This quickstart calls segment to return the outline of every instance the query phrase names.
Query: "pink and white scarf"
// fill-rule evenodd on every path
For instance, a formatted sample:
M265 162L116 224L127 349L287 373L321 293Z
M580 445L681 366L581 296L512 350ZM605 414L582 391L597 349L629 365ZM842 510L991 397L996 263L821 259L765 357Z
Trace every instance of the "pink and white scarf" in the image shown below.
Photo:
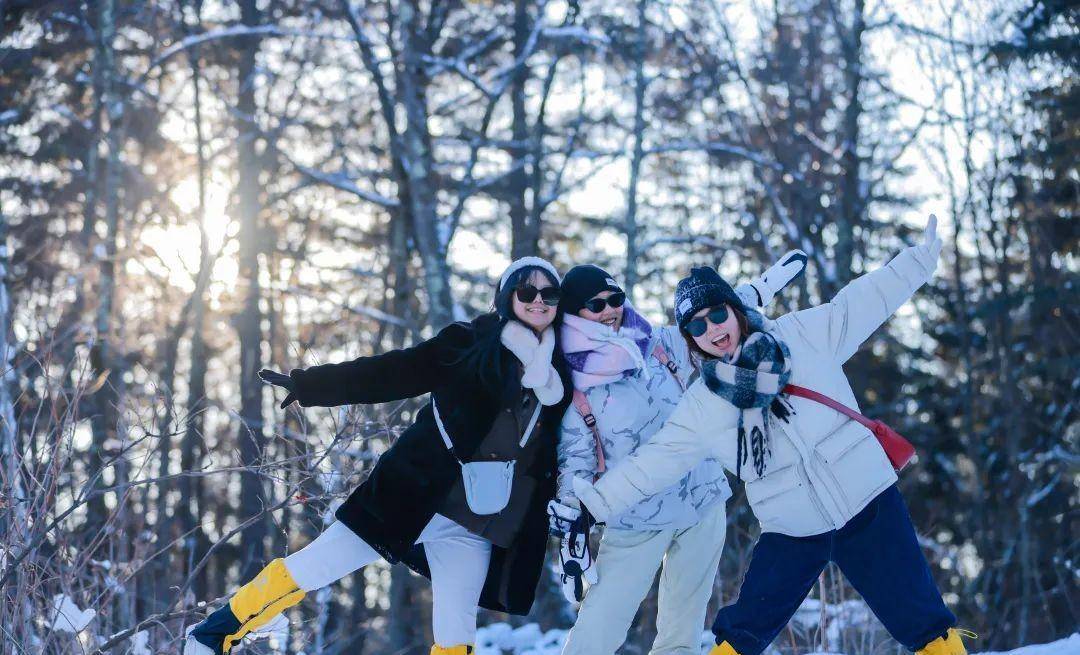
M574 388L582 390L616 381L640 369L648 370L645 365L652 333L652 326L627 303L624 307L622 325L617 332L609 326L569 314L565 315L560 334L560 343L571 370Z

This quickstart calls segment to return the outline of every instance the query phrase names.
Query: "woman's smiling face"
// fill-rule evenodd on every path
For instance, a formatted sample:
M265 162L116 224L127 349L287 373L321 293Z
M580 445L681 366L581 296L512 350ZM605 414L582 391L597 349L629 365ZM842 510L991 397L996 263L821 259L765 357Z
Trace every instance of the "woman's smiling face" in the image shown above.
M620 329L623 317L624 310L624 306L612 307L610 303L605 303L602 310L598 312L593 312L584 306L578 313L578 317L588 320L601 323L610 327L616 332ZM606 290L599 293L590 300L600 299L605 301L616 292L610 290Z
M556 306L546 305L538 293L530 302L522 302L516 290L512 297L512 311L518 320L538 333L550 326L556 317ZM538 271L533 271L524 286L531 286L538 290L542 290L553 286L550 280L543 274Z
M692 320L703 320L707 327L703 334L696 336L691 335L699 349L710 357L725 358L733 354L739 346L741 339L741 331L737 316L730 306L723 305L727 315L725 320L715 324L708 316L719 308L713 307L705 308L694 314Z

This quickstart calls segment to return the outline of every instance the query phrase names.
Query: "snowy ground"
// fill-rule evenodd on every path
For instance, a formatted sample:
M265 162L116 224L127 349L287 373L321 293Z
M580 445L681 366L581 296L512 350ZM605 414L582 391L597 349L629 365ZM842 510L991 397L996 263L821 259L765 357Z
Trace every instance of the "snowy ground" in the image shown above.
M1012 651L1002 652L991 652L983 653L982 655L1022 655L1080 655L1080 633L1075 633L1068 638L1046 644L1026 646Z
M476 655L560 655L568 632L560 629L542 631L537 624L531 623L515 628L506 623L495 623L480 628L477 634ZM845 626L865 625L874 619L863 602L855 600L820 607L820 600L806 599L793 618L794 622L805 627L816 627L823 617L827 622L826 637L837 644L838 636L830 633ZM54 599L53 630L77 635L83 643L93 643L96 639L87 628L96 613L91 609L83 610L69 597L59 593ZM1011 651L991 652L979 652L977 640L966 643L974 655L1080 655L1080 631L1066 638L1051 643L1025 646ZM290 627L283 615L253 635L258 639L269 638L268 644L274 650L284 643ZM128 644L127 655L151 655L147 631L141 631L132 636ZM701 654L706 655L713 646L713 634L704 630L701 636ZM858 653L810 653L807 655L862 655Z
M505 623L496 623L482 628L478 631L476 655L559 655L566 635L565 630L550 630L543 633L536 624L529 624L515 629ZM1068 638L1047 644L1026 646L1012 651L993 653L988 652L981 655L1080 655L1080 633L1075 633ZM713 645L712 634L706 631L702 636L702 654L706 655Z

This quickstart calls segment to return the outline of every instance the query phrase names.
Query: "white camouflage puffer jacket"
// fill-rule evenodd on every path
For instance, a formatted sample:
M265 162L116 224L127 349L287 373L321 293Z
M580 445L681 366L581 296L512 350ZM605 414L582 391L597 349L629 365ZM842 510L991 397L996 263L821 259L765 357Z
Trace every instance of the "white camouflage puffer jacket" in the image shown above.
M816 402L790 396L794 412L786 423L770 415L771 453L763 477L757 477L752 466L742 467L747 497L763 531L798 537L818 534L842 527L874 498L898 479L880 444L867 428ZM904 250L887 265L851 282L829 303L778 317L766 329L788 345L791 354L792 384L807 387L858 410L858 404L842 367L861 344L931 277L937 261L920 245ZM615 464L594 486L575 481L575 494L600 521L607 515L617 516L682 477L706 457L715 458L733 473L736 469L738 408L715 394L699 379L690 387L664 427L632 455Z
M614 382L589 388L585 393L597 422L603 445L606 466L610 469L634 452L660 429L681 398L683 389L672 374L651 352L658 341L678 368L678 373L685 385L693 369L686 344L675 327L654 329L645 368ZM637 530L683 529L697 524L704 513L716 503L725 501L732 494L723 467L714 460L706 460L676 481L637 501L630 507L606 519L609 527ZM557 496L564 504L575 504L571 479L578 477L591 481L597 467L594 436L578 411L572 405L564 416L558 449L559 469Z

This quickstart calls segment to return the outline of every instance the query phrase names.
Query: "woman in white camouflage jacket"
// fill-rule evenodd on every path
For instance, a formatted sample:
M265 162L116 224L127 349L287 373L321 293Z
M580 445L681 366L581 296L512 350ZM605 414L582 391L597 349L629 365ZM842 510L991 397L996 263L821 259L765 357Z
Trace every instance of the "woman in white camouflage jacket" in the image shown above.
M558 450L559 474L556 499L551 506L553 532L567 533L567 522L579 516L572 481L577 476L591 481L603 468L627 457L659 430L678 403L693 371L687 346L676 326L655 329L626 302L625 294L612 277L597 266L585 265L569 270L561 287L564 322L560 335L575 387L575 404L564 416ZM592 582L563 650L564 654L606 655L615 653L624 640L640 604L662 564L656 638L651 654L698 655L705 616L726 533L725 500L732 495L722 465L706 460L673 485L640 501L607 520L595 567L588 561L574 561L567 570L585 569L584 577L562 576L569 600L579 600L583 590L580 577ZM775 294L804 269L806 257L799 251L791 251L761 277L737 290L747 306L767 305ZM573 557L564 536L564 566Z

